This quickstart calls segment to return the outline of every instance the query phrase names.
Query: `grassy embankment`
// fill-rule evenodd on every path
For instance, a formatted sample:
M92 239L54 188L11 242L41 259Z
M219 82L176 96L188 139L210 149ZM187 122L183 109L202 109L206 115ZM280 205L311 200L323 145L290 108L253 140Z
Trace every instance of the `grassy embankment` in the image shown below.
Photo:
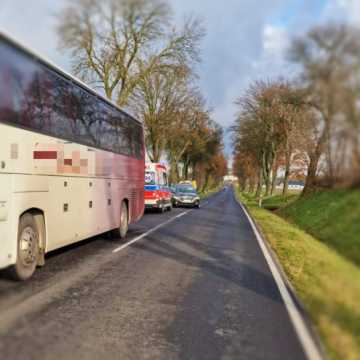
M297 291L320 334L331 359L359 359L360 349L360 218L360 190L348 190L317 193L308 198L297 198L292 194L287 204L277 197L264 199L264 206L274 210L274 203L281 208L274 213L257 207L255 200L249 194L239 194L241 200L245 203L278 257L289 279Z

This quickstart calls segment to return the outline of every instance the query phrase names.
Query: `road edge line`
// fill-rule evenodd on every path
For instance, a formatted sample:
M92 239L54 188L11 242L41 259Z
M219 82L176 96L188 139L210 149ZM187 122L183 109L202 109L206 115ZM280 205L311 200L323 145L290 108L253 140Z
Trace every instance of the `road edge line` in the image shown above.
M245 206L238 200L234 193L234 198L245 214L253 231L274 279L289 315L289 317L301 344L306 356L310 360L324 360L324 356L316 344L309 330L303 317L299 311L286 285L282 275L269 250L263 237L260 233L254 221Z

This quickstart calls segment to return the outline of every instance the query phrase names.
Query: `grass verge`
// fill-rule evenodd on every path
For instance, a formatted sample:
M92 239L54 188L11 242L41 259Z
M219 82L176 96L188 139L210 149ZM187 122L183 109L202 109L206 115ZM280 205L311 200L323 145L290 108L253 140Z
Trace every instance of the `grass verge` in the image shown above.
M276 195L268 197L263 200L262 206L267 209L270 210L276 210L292 203L298 199L299 195L298 193L289 193L289 195L284 198L281 194Z
M338 252L352 261L358 266L360 266L360 189L354 190L343 190L325 191L319 192L305 198L300 198L294 203L279 210L279 214L333 248Z
M254 219L260 227L270 245L277 255L285 272L302 300L320 335L331 359L341 359L354 360L359 358L360 350L360 268L325 244L286 220L271 212L257 207L250 197L238 193L239 198L248 208Z
M300 194L299 191L289 191L288 195L284 198L279 190L274 195L266 196L263 197L262 203L262 207L269 210L273 211L286 206L292 203L298 199ZM242 195L246 200L247 202L253 204L251 205L256 205L258 204L258 200L256 198L254 194L244 193Z

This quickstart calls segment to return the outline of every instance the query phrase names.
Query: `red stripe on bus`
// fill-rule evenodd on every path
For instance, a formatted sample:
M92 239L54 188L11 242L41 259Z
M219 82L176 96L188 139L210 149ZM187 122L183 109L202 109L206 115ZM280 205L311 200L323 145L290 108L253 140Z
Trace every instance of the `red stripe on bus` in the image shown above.
M34 151L33 154L33 158L36 159L57 159L57 151Z

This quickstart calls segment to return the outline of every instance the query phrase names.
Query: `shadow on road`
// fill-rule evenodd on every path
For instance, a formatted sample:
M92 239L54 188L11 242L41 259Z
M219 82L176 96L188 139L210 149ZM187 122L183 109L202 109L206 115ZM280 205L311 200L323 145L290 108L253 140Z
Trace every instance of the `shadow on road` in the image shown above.
M272 300L276 302L283 303L275 283L272 277L255 269L244 262L239 261L224 253L224 249L201 243L178 233L170 229L166 228L161 230L162 241L158 236L151 235L147 237L147 241L143 243L137 243L132 246L138 249L149 252L182 263L183 265L195 267L204 272L208 272L224 280L235 284ZM170 244L173 243L185 245L199 252L203 252L203 257L183 250L179 246Z

